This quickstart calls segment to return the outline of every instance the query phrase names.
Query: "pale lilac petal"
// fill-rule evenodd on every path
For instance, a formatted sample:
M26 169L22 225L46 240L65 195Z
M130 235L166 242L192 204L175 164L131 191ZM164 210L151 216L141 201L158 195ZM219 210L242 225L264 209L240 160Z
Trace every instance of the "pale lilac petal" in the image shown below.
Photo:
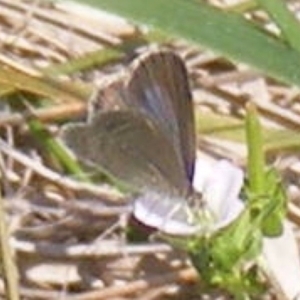
M213 171L213 167L215 163L214 161L209 161L206 159L201 158L197 157L195 164L194 174L193 181L193 186L195 190L201 193L204 189L207 180Z
M215 229L219 229L225 227L231 223L238 218L240 214L244 211L245 207L245 205L240 199L236 198L231 200L230 208L227 212L222 215L221 215L219 220L216 224Z
M238 198L243 184L243 171L228 161L222 160L213 165L213 171L207 179L205 187L202 193L205 201L207 202L208 206L216 218L222 223L226 220L226 224L227 223L235 219L244 207L242 203Z

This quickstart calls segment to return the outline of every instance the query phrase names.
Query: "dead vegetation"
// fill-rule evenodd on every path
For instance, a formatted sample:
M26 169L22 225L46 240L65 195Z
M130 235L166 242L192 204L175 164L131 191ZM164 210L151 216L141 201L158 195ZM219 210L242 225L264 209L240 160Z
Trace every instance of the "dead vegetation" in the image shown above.
M43 123L53 136L58 135L61 123L70 120L84 119L87 111L87 102L102 86L108 89L102 93L109 93L110 83L128 61L137 47L146 46L153 37L123 20L91 11L84 11L76 6L68 4L54 4L41 1L19 1L0 0L0 128L1 132L0 157L2 188L9 223L10 243L15 253L20 279L20 288L23 299L185 299L206 299L204 295L199 296L197 290L197 277L185 254L175 250L165 243L155 242L129 243L126 239L126 225L128 221L130 196L122 194L107 184L84 183L67 176L32 134L28 126L29 110ZM297 132L300 128L300 90L283 85L260 74L241 64L234 64L208 51L202 51L183 42L164 38L164 44L179 53L186 61L189 70L197 112L225 118L237 125L244 114L244 104L249 100L254 101L263 117L265 128L278 130L287 129L291 132ZM270 146L268 159L277 166L286 181L290 199L289 208L289 218L297 228L300 224L299 195L300 181L299 150L288 146L283 135L281 143ZM199 130L199 154L210 158L227 157L243 166L245 162L245 147L241 141L234 142L214 134L212 123L202 129L200 121ZM118 51L114 52L107 47L117 47ZM3 296L4 288L2 281L0 291Z

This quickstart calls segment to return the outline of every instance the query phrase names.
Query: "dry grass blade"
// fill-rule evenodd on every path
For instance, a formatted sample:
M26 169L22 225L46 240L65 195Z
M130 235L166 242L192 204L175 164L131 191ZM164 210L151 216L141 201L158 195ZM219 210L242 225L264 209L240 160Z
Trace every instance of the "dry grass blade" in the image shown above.
M15 160L33 170L38 174L43 177L44 177L48 180L66 188L71 189L77 191L88 191L97 195L106 198L110 198L113 194L112 201L117 201L121 198L119 193L108 187L100 187L93 185L85 183L81 183L76 181L57 173L46 167L40 163L17 151L10 147L1 140L0 141L0 151L5 154L9 156Z
M5 291L8 299L13 300L20 300L19 293L19 275L16 267L16 263L14 255L9 242L9 232L6 220L4 205L4 200L0 195L0 230L1 260L1 267L3 271L4 277L5 287ZM4 177L0 175L0 177Z
M104 299L108 299L112 297L129 295L138 292L142 292L147 289L153 286L155 287L159 286L163 286L167 284L171 284L182 281L194 281L197 277L195 271L189 268L189 269L182 270L175 273L166 274L158 276L152 278L148 278L145 280L138 280L131 283L123 287L114 287L105 289L101 291L88 292L81 295L76 296L67 298L70 300L87 300Z

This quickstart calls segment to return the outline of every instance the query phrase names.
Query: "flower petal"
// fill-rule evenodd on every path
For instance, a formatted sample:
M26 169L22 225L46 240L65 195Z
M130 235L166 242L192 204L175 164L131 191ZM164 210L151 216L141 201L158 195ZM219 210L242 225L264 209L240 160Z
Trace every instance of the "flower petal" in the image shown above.
M195 162L195 167L194 171L193 184L194 189L199 192L202 193L203 190L205 185L208 178L211 174L213 170L213 167L215 163L214 161L197 157L196 161Z
M213 170L208 177L202 193L204 199L207 203L209 207L218 221L225 226L236 218L244 207L243 203L239 199L238 197L243 184L243 171L228 161L226 160L222 160L213 165Z

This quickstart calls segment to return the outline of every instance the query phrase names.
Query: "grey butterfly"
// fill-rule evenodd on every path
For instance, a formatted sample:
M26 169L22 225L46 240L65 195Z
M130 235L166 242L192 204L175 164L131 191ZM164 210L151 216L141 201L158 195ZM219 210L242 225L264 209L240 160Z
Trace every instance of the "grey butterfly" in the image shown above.
M127 78L124 82L120 91L122 102L119 110L105 111L96 111L88 119L87 123L67 125L63 130L62 137L67 146L76 154L78 158L87 164L104 170L113 177L119 180L139 194L133 205L133 213L137 219L147 225L158 229L166 233L187 235L196 233L199 227L186 199L193 198L195 194L192 187L195 163L195 128L192 102L186 67L180 57L170 51L161 50L147 53L135 60L129 68Z

